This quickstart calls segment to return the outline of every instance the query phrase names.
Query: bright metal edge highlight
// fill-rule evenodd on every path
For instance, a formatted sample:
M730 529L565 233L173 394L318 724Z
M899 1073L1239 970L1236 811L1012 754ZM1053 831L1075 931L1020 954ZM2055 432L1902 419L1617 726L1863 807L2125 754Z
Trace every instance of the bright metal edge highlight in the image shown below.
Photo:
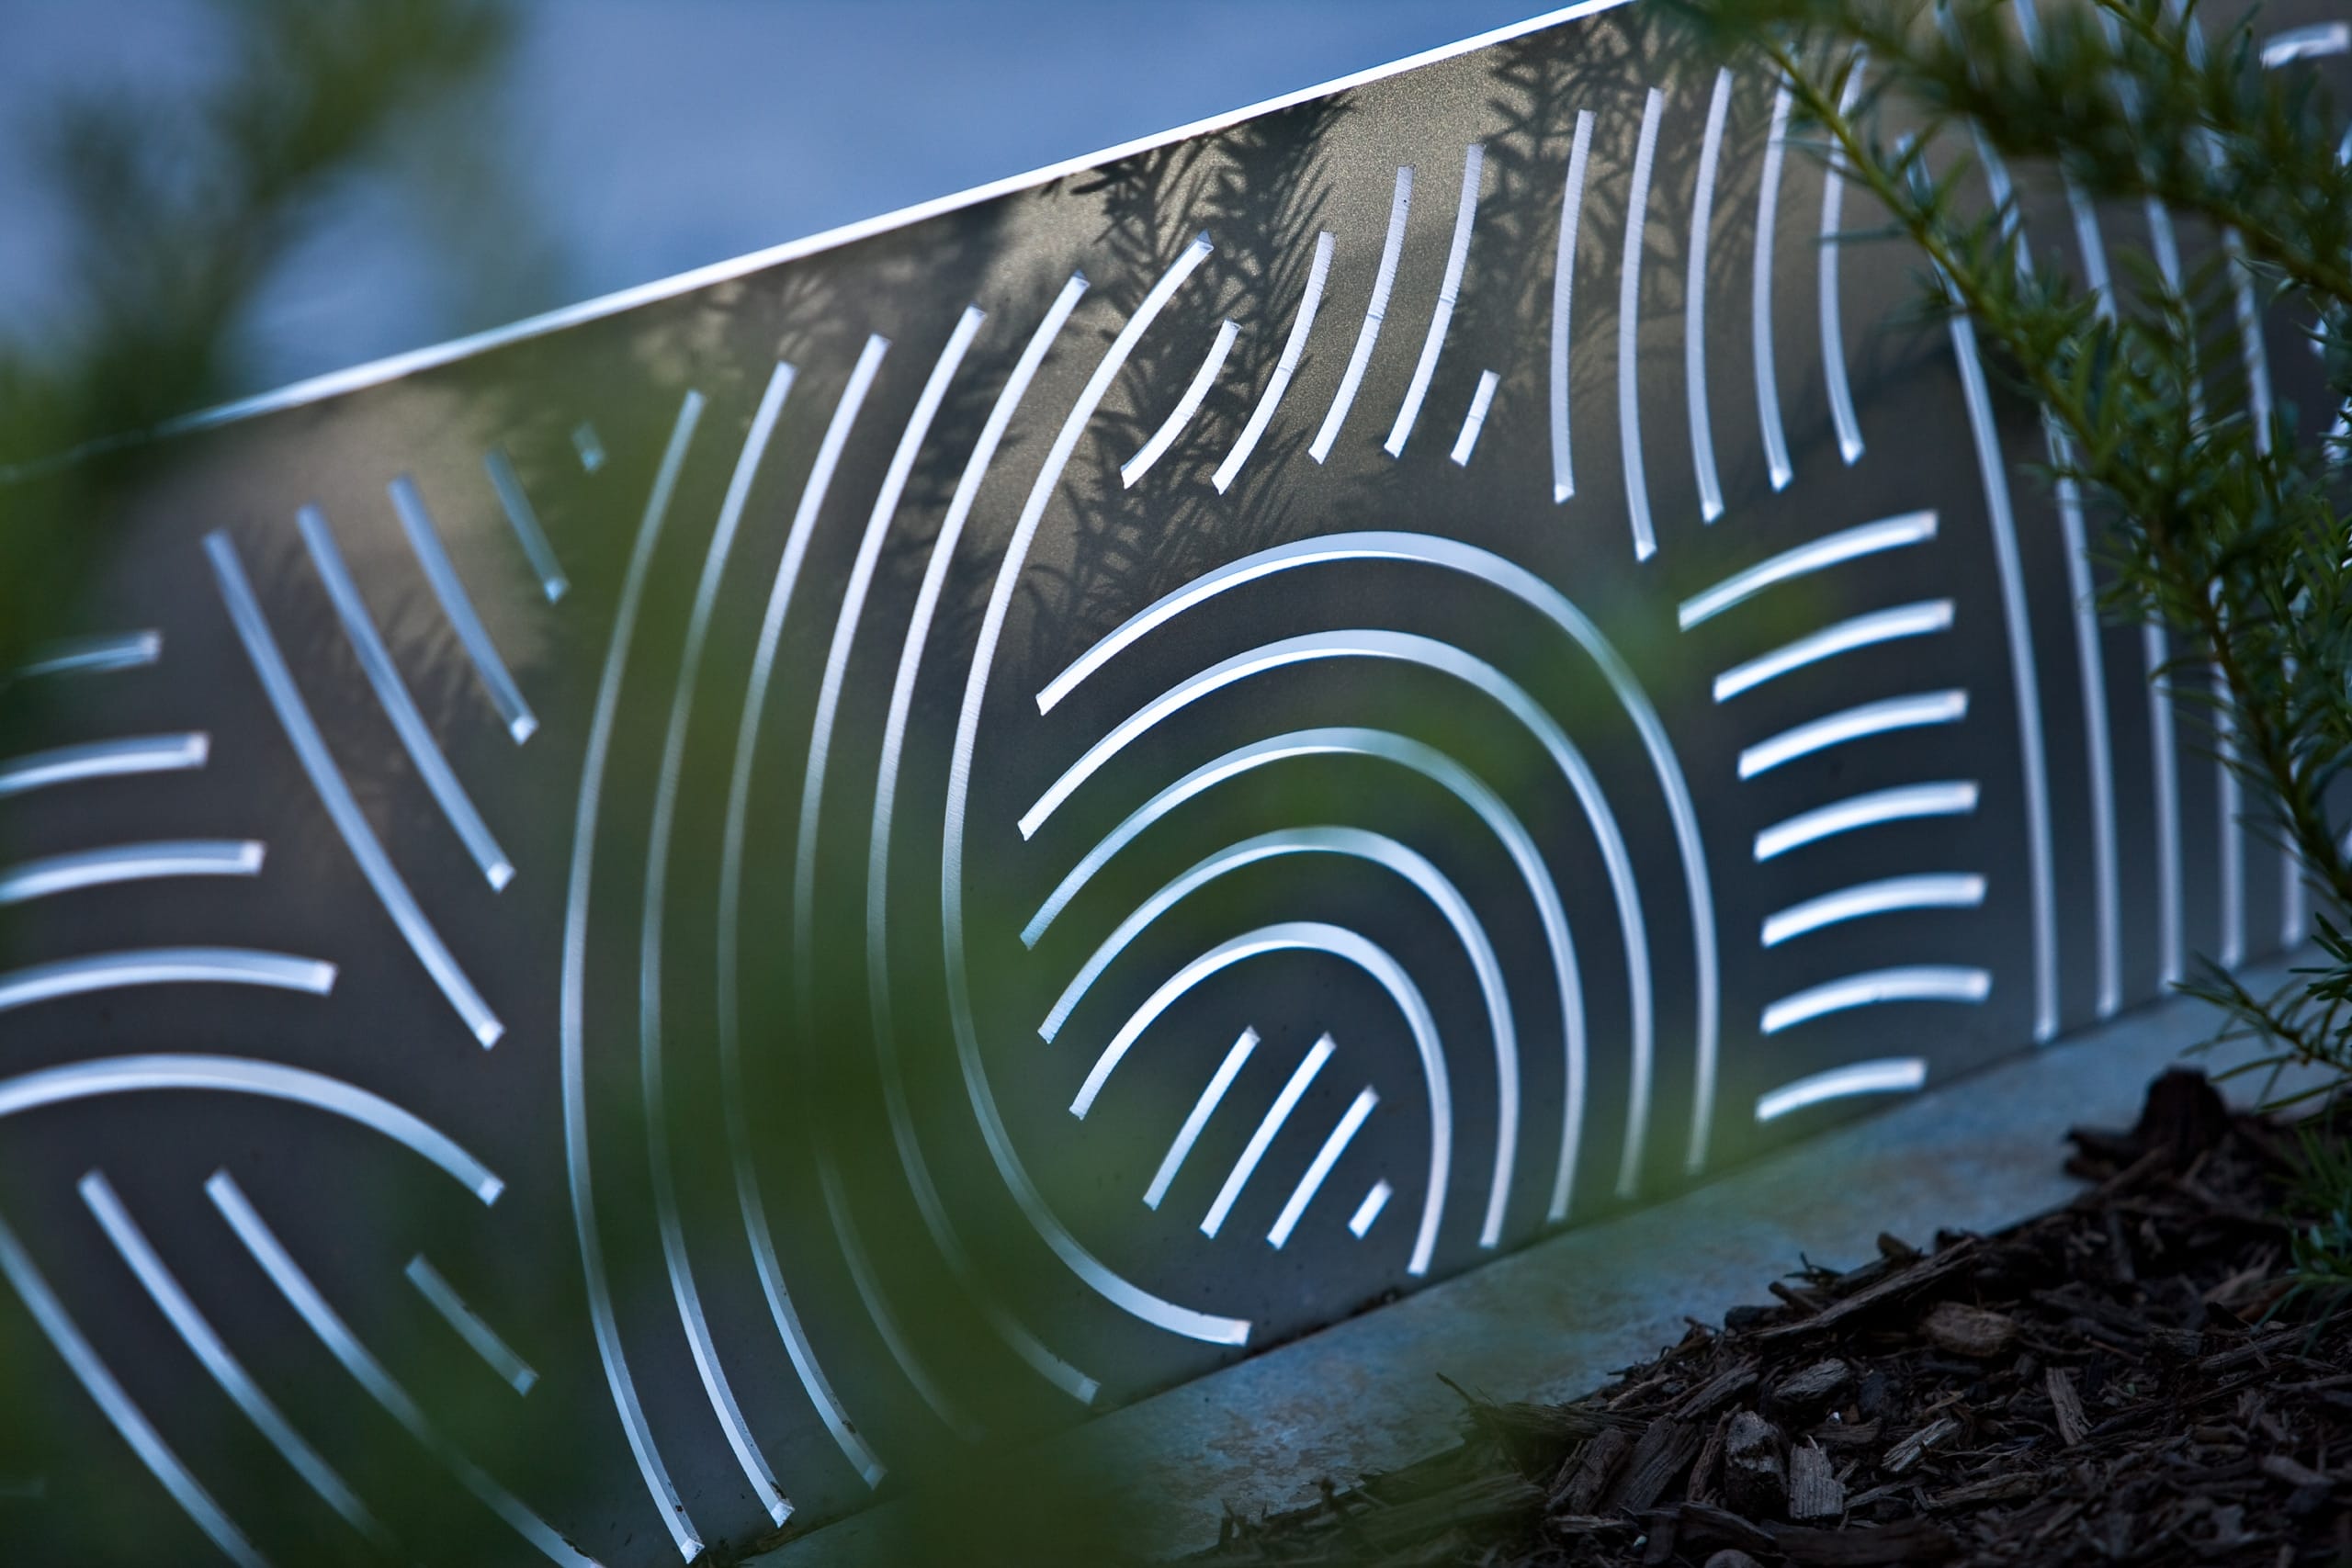
M1062 692L1127 643L1203 599L1280 570L1329 560L1388 558L1436 565L1479 578L1520 598L1569 637L1597 665L1639 733L1673 823L1690 904L1697 988L1693 1126L1686 1169L1702 1168L1711 1127L1720 1001L1713 894L1694 801L1668 732L1628 663L1588 616L1542 578L1506 558L1460 541L1399 531L1364 531L1327 536L1273 547L1215 570L1139 612L1084 653L1039 694L1040 712L1051 707L1048 694ZM1592 822L1620 895L1621 919L1638 921L1638 897L1608 803L1572 744L1531 724L1544 739ZM1629 1116L1636 1129L1647 1122L1646 1068L1650 1026L1645 937L1630 931L1625 942L1634 981L1636 1079ZM1629 1134L1619 1189L1629 1195L1638 1175L1641 1133ZM1527 705L1555 733L1558 727L1529 700ZM1447 645L1410 640L1464 657Z
M837 716L854 644L883 547L899 508L906 485L945 396L987 315L977 304L967 306L930 370L900 435L875 499L841 598L820 684L806 754L792 875L792 947L797 1008L804 1033L817 1036L815 942L818 922L816 884L822 805ZM897 1365L934 1415L967 1441L979 1441L983 1429L946 1393L899 1326L842 1189L829 1132L820 1125L814 1134L816 1161L827 1210L855 1288Z
M1518 1033L1506 980L1485 926L1455 885L1426 857L1394 839L1359 828L1325 826L1279 829L1227 846L1204 858L1148 896L1099 944L1057 1000L1038 1033L1050 1043L1093 984L1144 930L1184 898L1219 877L1261 861L1290 854L1331 852L1383 868L1410 883L1439 912L1462 947L1476 977L1495 1053L1497 1078L1497 1125L1494 1171L1479 1238L1484 1248L1499 1245L1515 1165L1521 1121ZM1109 1049L1122 1054L1158 1015L1149 1002L1125 1024Z
M584 998L588 913L603 781L616 718L620 686L653 552L705 400L691 389L684 396L628 560L581 766L567 892L559 1005L559 1043L567 1181L594 1337L614 1404L652 1506L685 1562L705 1550L655 1445L629 1371L614 1307L597 1225L590 1159L584 1058Z
M2038 1043L2055 1037L2060 1024L2056 903L2052 823L2039 669L2033 643L2028 595L2009 492L2007 466L2002 454L1972 321L1962 315L1952 319L1951 331L1984 491L2000 585L2016 712L2027 826L2034 957L2034 1037Z
M1362 323L1331 403L1309 447L1309 455L1317 465L1325 462L1360 388L1371 355L1377 341L1400 258L1413 189L1413 165L1400 165L1396 172L1392 205L1372 291Z
M519 1395L526 1395L538 1379L538 1373L492 1329L422 1253L413 1256L402 1273L467 1345Z
M1834 891L1774 912L1763 919L1759 945L1769 948L1833 924L1905 909L1980 908L1985 896L1986 878L1975 874L1923 874L1886 878Z
M1973 814L1978 806L1979 787L1974 781L1951 781L1891 788L1851 796L1794 816L1759 830L1754 840L1753 860L1758 863L1822 839L1867 827L1927 817Z
M206 429L336 396L724 282L1068 177L1126 157L1231 128L1250 119L1374 83L1404 73L1618 8L1634 0L1580 0L1571 5L1463 39L1071 159L566 307L501 327L383 358L171 419L153 428L153 435L168 435Z
M1383 447L1392 458L1400 457L1415 424L1442 349L1466 265L1483 175L1483 144L1473 143L1465 150L1464 172L1456 215L1441 287L1406 395Z
M1787 126L1792 106L1792 93L1785 82L1777 85L1760 175L1751 288L1751 332L1755 382L1760 427L1771 487L1776 491L1785 489L1792 478L1779 391L1771 317L1776 255L1777 216Z
M2084 716L2084 734L2092 827L2095 890L2098 897L2096 1016L2105 1019L2120 1010L2121 998L2121 929L2116 792L2103 638L2079 490L2073 479L2061 477L2052 483L2065 554ZM2072 460L2072 449L2055 421L2044 411L2045 448L2054 467L2063 468ZM2286 944L2301 940L2301 931L2290 931Z
M1758 1097L1755 1112L1758 1122L1770 1122L1795 1111L1832 1100L1867 1094L1919 1091L1927 1082L1928 1066L1923 1057L1886 1058L1852 1064L1801 1078Z
M1549 359L1550 422L1555 504L1572 499L1575 490L1571 455L1569 362L1574 276L1580 229L1581 209L1594 116L1590 110L1577 111L1574 138L1564 183L1555 254Z
M1686 631L1771 587L1793 579L1877 552L1920 543L1936 537L1939 514L1933 510L1921 510L1859 525L1814 539L1728 576L1713 586L1682 601L1677 610L1679 628Z
M1985 969L1953 965L1907 965L1883 968L1839 977L1777 999L1762 1009L1759 1029L1767 1036L1838 1011L1890 1003L1923 1001L1982 1004L1991 993L1992 976Z
M259 840L193 840L130 843L43 857L0 870L0 906L107 885L186 876L254 876L261 873L266 846Z
M350 572L325 516L315 505L298 509L297 525L363 673L427 789L493 891L503 891L515 874L514 865L477 810L415 704Z
M332 1465L302 1436L254 1381L175 1277L100 1170L91 1169L79 1179L76 1190L123 1261L181 1340L214 1382L321 1500L387 1555L399 1556L397 1542Z
M2159 980L2167 987L2177 983L2184 974L2184 898L2179 795L2172 697L2169 680L2163 671L2170 658L2167 635L2161 624L2153 621L2143 624L2143 652L2148 676L2148 696L2158 870Z
M1641 265L1645 251L1646 207L1657 131L1664 106L1664 95L1655 87L1647 90L1628 194L1626 225L1622 258L1618 323L1618 412L1627 502L1636 560L1645 560L1657 551L1657 542L1650 510L1639 422L1637 362Z
M718 1049L722 1084L722 1114L741 1217L770 1315L803 1388L843 1457L871 1489L880 1484L888 1470L852 1423L815 1354L786 1283L752 1157L738 1017L739 917L742 852L754 751L779 638L808 544L849 435L889 344L880 334L869 333L831 415L800 492L764 608L739 720L724 821L717 914L716 989ZM752 475L741 457L729 488L747 496ZM720 580L707 556L706 577L714 594Z
M2215 958L2223 970L2236 969L2244 961L2245 938L2245 856L2241 835L2242 789L2237 772L2238 749L2225 674L2216 666L2211 671L2216 702L2212 716L2216 789L2220 920L2221 928Z
M1155 1174L1143 1200L1147 1208L1157 1211L1197 1139L1261 1040L1254 1028L1245 1028L1232 1045L1182 1122Z
M53 785L101 778L204 768L209 759L209 737L205 731L105 740L57 748L0 761L0 799Z
M1368 1086L1361 1091L1326 1139L1283 1208L1266 1239L1276 1250L1283 1248L1332 1169L1379 1100L1378 1093Z
M1272 376L1239 437L1214 474L1212 483L1220 494L1227 492L1263 436L1303 357L1319 306L1336 246L1336 237L1329 230L1318 232L1307 280L1293 324Z
M1737 761L1737 775L1743 782L1804 756L1844 743L1898 729L1962 722L1969 706L1966 690L1953 689L1909 695L1859 705L1792 728L1741 750Z
M525 742L537 728L539 723L496 649L448 555L438 530L411 476L403 472L390 480L388 490L404 533L435 594L484 688L516 745Z
M360 1386L450 1472L459 1483L550 1561L568 1568L600 1568L478 1467L436 1429L414 1399L364 1345L274 1233L225 1168L207 1179L204 1190L255 1262L322 1344Z
M1724 506L1707 401L1704 332L1705 283L1714 189L1721 145L1733 85L1733 74L1727 66L1718 70L1703 135L1691 212L1686 286L1685 357L1687 402L1695 469L1701 495L1702 520L1711 524L1724 513Z
M749 495L796 377L794 367L781 360L773 366L738 454L703 559L673 689L646 842L646 868L640 893L638 1003L638 1054L641 1115L657 1233L671 1296L705 1399L749 1487L770 1520L781 1525L793 1510L758 1444L726 1375L702 1304L680 1213L667 1117L662 1017L663 924L678 787L688 726L712 608ZM878 357L876 338L869 337L858 366Z
M0 1012L84 994L149 986L186 984L230 984L298 991L322 997L331 994L338 973L334 964L279 953L236 948L177 947L135 950L82 956L0 972Z
M1712 698L1718 705L1778 677L1830 657L1886 641L1948 631L1954 623L1955 603L1947 599L1922 602L1856 616L1794 640L1772 651L1739 664L1714 677Z
M1826 178L1821 216L1818 268L1820 333L1826 390L1843 461L1850 467L1861 457L1864 448L1854 407L1844 352L1840 295L1841 215L1847 164L1841 149L1832 152ZM1857 48L1840 99L1840 115L1849 115L1860 88L1865 66L1865 51Z
M2282 29L2265 41L2259 51L2260 63L2267 69L2274 69L2295 61L2324 58L2352 52L2352 23L2336 20Z
M1518 869L1542 925L1554 968L1563 1024L1564 1092L1561 1145L1547 1219L1565 1219L1571 1204L1584 1116L1587 1073L1587 1041L1581 985L1575 949L1562 900L1532 836L1498 794L1466 767L1435 748L1396 733L1358 727L1334 727L1294 731L1240 747L1193 770L1140 805L1083 855L1047 897L1021 933L1024 946L1035 947L1051 923L1101 868L1149 826L1200 793L1257 766L1309 755L1355 755L1383 760L1421 774L1455 796L1486 825Z
M1195 415L1224 367L1241 329L1228 318L1221 321L1212 345L1170 413L1145 444L1119 469L1123 488L1131 488L1155 466Z
M42 1332L95 1403L150 1472L215 1546L243 1568L268 1568L267 1562L164 1441L79 1330L4 1218L0 1220L0 1267Z
M444 943L374 833L309 710L244 570L234 543L223 530L205 535L204 545L226 610L264 693L322 806L368 883L411 949L483 1049L494 1046L505 1030Z
M1424 998L1405 969L1385 949L1350 929L1316 921L1287 921L1265 926L1231 938L1186 964L1145 1006L1164 1008L1169 1000L1227 967L1272 952L1294 951L1318 953L1352 964L1382 987L1405 1021L1415 1043L1430 1111L1430 1164L1422 1213L1408 1272L1418 1278L1430 1267L1451 1174L1453 1117L1447 1067L1436 1024ZM1089 1086L1096 1090L1117 1065L1116 1052L1106 1049L1090 1074Z
M1331 1037L1326 1032L1312 1045L1263 1115L1197 1227L1203 1235L1215 1238L1262 1158L1335 1049Z
M413 1113L368 1090L316 1072L262 1060L227 1056L187 1055L136 1055L90 1059L0 1079L0 1119L35 1109L111 1094L172 1090L232 1092L303 1104L367 1126L415 1153L456 1179L487 1206L503 1191L504 1182L455 1141Z
M991 407L934 536L903 638L883 729L869 840L866 915L867 986L876 1055L893 1144L924 1223L962 1287L972 1295L991 1329L1038 1375L1090 1408L1101 1392L1099 1382L1063 1361L997 1303L953 1229L914 1133L899 1058L889 971L888 908L893 819L904 739L922 659L947 576L972 506L1009 425L1045 356L1089 287L1082 274L1072 274L1033 331ZM781 1325L780 1275L768 1248L762 1280ZM740 1094L729 1095L730 1136L748 1141ZM754 1187L744 1191L747 1227L759 1197ZM731 1029L730 1001L721 993L721 1022ZM722 1070L733 1058L722 1054Z
M1113 381L1165 306L1215 248L1204 231L1181 253L1150 288L1098 360L1048 446L1011 531L975 637L948 763L939 863L943 960L951 1030L968 1104L994 1168L1032 1230L1080 1281L1122 1311L1170 1332L1208 1343L1238 1345L1247 1341L1250 1321L1197 1312L1159 1297L1119 1275L1091 1253L1053 1211L1027 1172L1004 1124L982 1061L972 999L964 931L963 848L972 762L988 679L1034 537L1075 450Z
M494 446L484 453L484 468L513 530L540 582L548 603L559 603L570 589L569 581L507 452Z
M33 658L6 679L19 680L59 675L107 673L153 665L160 660L164 636L159 630L148 629L135 632L70 638L46 644L35 649Z
M1499 379L1498 373L1490 368L1482 373L1450 456L1451 460L1458 467L1466 467L1489 411Z

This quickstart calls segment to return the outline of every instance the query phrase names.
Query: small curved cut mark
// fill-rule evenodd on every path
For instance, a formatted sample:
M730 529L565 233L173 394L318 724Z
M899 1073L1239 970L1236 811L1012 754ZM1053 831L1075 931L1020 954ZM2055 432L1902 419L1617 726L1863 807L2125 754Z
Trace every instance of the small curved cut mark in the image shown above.
M449 558L433 521L410 475L402 474L392 479L388 489L406 536L438 601L486 692L516 745L525 742L539 725L495 648Z
M534 507L506 451L495 446L484 453L484 467L510 525L550 604L560 602L569 590L569 582Z
M1645 561L1657 551L1657 542L1650 510L1640 429L1637 362L1641 274L1645 250L1647 197L1658 128L1664 103L1663 94L1653 87L1647 91L1631 179L1621 270L1618 330L1618 412L1628 510L1636 559Z
M1119 471L1123 488L1131 488L1159 460L1196 414L1220 373L1238 338L1240 327L1229 319L1222 321L1204 359L1163 423Z
M298 527L367 681L436 804L494 892L502 891L514 876L514 868L448 762L406 686L346 565L325 517L316 507L304 506L298 513Z
M1453 462L1459 467L1466 467L1488 413L1498 382L1498 372L1489 369L1483 371L1450 456Z
M1768 915L1761 926L1760 944L1768 948L1831 925L1887 913L1930 908L1978 908L1984 901L1986 885L1984 876L1972 874L1924 874L1887 878L1837 890Z
M1803 846L1853 830L1891 822L1927 818L1973 814L1978 803L1979 788L1975 781L1948 781L1891 788L1860 795L1809 810L1762 829L1755 836L1753 859L1759 863Z
M1773 335L1773 283L1777 271L1776 233L1786 130L1792 105L1792 94L1785 83L1777 83L1760 174L1751 286L1751 333L1755 381L1761 434L1771 487L1776 491L1786 489L1792 477L1780 397Z
M1555 254L1550 345L1550 425L1555 504L1564 503L1575 494L1570 437L1570 358L1573 288L1580 228L1580 215L1594 117L1590 110L1578 109L1564 186Z
M413 1256L402 1272L422 1296L477 1355L519 1395L526 1395L539 1376L468 1303L422 1253Z
M443 942L377 839L309 711L246 575L234 545L224 532L213 531L203 541L225 608L269 703L321 802L378 897L412 950L481 1046L491 1048L502 1036L504 1029Z
M204 732L191 732L121 739L62 747L0 761L0 799L55 785L97 779L204 768L209 758L210 738Z
M97 1406L147 1469L210 1541L241 1568L268 1568L268 1562L178 1458L119 1383L75 1324L5 1220L0 1220L0 1268L36 1323Z
M366 1126L428 1160L465 1186L484 1204L494 1202L503 1190L503 1180L450 1138L405 1110L368 1091L325 1075L266 1061L216 1055L143 1055L90 1059L0 1079L0 1119L37 1109L116 1094L166 1091L208 1091L243 1094L307 1105Z
M653 552L706 400L691 389L685 394L648 498L625 570L580 772L567 890L559 1010L559 1040L567 1180L594 1333L611 1396L648 1495L684 1562L692 1562L705 1548L672 1483L650 1432L628 1366L613 1302L594 1204L585 1076L585 985L590 904L601 795L617 715L619 694Z
M166 1266L101 1171L92 1169L82 1178L76 1189L127 1267L215 1383L318 1496L386 1555L400 1556L398 1543L335 1470L318 1452L258 1386Z
M1864 452L1845 359L1839 284L1839 259L1842 248L1841 212L1848 167L1841 149L1832 152L1823 195L1818 266L1820 327L1825 378L1841 457L1849 467L1860 460ZM1859 49L1854 53L1840 98L1840 115L1849 115L1861 88L1866 64L1866 52Z
M253 1258L330 1353L379 1404L451 1472L457 1481L551 1562L568 1568L599 1568L528 1508L480 1469L434 1427L420 1405L354 1334L225 1170L218 1170L205 1182L206 1192Z
M2334 57L2352 52L2352 23L2335 20L2281 29L2264 41L2259 52L2261 65L2272 70L2297 61Z
M1991 973L1982 968L1943 965L1910 965L1885 968L1838 978L1778 999L1762 1009L1760 1029L1769 1035L1838 1011L1897 1002L1922 1001L1980 1004L1991 994Z
M1291 329L1270 380L1238 438L1213 476L1213 483L1220 494L1227 492L1261 441L1303 358L1325 287L1335 249L1335 235L1328 230L1318 233L1305 290Z
M334 964L275 953L243 949L187 947L146 949L76 957L0 973L0 1012L74 996L148 986L181 984L231 984L299 991L320 997L331 994L338 972Z
M1472 236L1483 170L1483 146L1472 143L1466 150L1457 212L1441 288L1408 391L1383 447L1392 458L1401 457L1436 368L1459 294Z
M1156 1211L1201 1134L1261 1040L1254 1029L1245 1028L1200 1094L1177 1134L1144 1196L1145 1206Z
M1918 511L1867 524L1813 540L1730 575L1713 586L1681 602L1677 610L1679 627L1686 631L1773 586L1871 554L1921 543L1936 537L1939 518L1934 511Z
M1375 1181L1351 1218L1348 1228L1359 1241L1364 1237L1384 1211L1394 1191L1389 1183L1383 1178Z
M1772 680L1830 657L1892 640L1942 632L1952 627L1955 607L1951 600L1926 601L1853 617L1795 640L1764 655L1744 662L1716 676L1713 684L1713 700L1719 704Z
M255 840L178 840L124 844L46 857L0 870L0 906L94 887L130 882L188 876L256 876L262 869L266 846Z
M11 679L108 673L154 665L161 659L163 634L153 629L135 632L71 638L47 644L34 650L33 659L15 671Z
M1034 330L989 411L935 535L902 642L883 729L869 840L865 914L866 971L873 1040L893 1143L923 1222L961 1287L980 1305L982 1317L1024 1364L1083 1405L1092 1404L1099 1384L1060 1359L994 1298L956 1235L916 1137L897 1046L889 958L890 854L898 782L915 689L944 588L974 501L1007 429L1045 356L1089 286L1082 275L1072 274ZM755 1184L741 1182L743 1207L773 1314L793 1347L798 1332L765 1231ZM721 989L721 1070L727 1077L729 1136L739 1147L749 1144L731 998ZM838 1408L826 1414L830 1425L838 1422ZM795 1348L797 1368L804 1353Z
M1737 761L1737 774L1744 782L1802 757L1848 742L1899 729L1958 723L1967 716L1968 695L1964 690L1953 689L1893 698L1857 705L1795 727L1742 750Z
M1918 1092L1926 1085L1928 1067L1924 1058L1905 1057L1860 1062L1801 1078L1761 1095L1757 1101L1756 1120L1768 1122L1801 1109L1836 1100L1871 1094Z
M1295 1070L1262 1117L1198 1226L1204 1235L1215 1238L1272 1142L1336 1048L1328 1032L1317 1040Z
M593 423L582 420L571 432L571 439L583 471L594 474L604 467L607 459L606 451Z
M1284 1204L1265 1239L1276 1249L1283 1248L1332 1169L1379 1100L1376 1091L1368 1086L1362 1090L1329 1134Z
M1413 186L1413 166L1406 165L1396 169L1391 210L1373 289L1364 317L1334 399L1310 446L1310 455L1318 465L1325 462L1357 394L1385 317L1401 253Z
M1718 70L1703 134L1691 214L1685 294L1685 350L1686 392L1695 470L1701 496L1702 520L1710 524L1722 515L1724 505L1712 434L1706 378L1704 310L1708 254L1713 197L1721 144L1732 92L1733 74L1726 66Z

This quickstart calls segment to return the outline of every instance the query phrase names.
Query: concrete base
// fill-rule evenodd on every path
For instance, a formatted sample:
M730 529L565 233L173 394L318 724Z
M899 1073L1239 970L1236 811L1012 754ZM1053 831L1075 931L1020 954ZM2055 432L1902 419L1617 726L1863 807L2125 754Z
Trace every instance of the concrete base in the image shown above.
M2148 1080L2213 1033L2218 1018L2202 1005L2175 999L1914 1097L1656 1206L1555 1237L1389 1305L1110 1414L1038 1445L1036 1464L1116 1489L1135 1522L1170 1556L1214 1543L1224 1509L1250 1515L1311 1503L1325 1478L1344 1485L1364 1472L1396 1468L1449 1447L1461 1401L1436 1374L1498 1399L1566 1399L1680 1338L1688 1317L1713 1324L1734 1304L1768 1300L1765 1284L1806 1258L1839 1267L1866 1261L1882 1229L1924 1246L1938 1228L1994 1230L2066 1201L2080 1186L2064 1174L2062 1135L2070 1125L2129 1126ZM902 1504L888 1504L826 1528L753 1561L764 1568L835 1568L909 1562ZM2188 1058L2215 1074L2256 1054L2241 1046ZM2249 1076L2224 1087L2259 1098L2266 1080ZM2248 977L2256 991L2285 979L2284 966Z

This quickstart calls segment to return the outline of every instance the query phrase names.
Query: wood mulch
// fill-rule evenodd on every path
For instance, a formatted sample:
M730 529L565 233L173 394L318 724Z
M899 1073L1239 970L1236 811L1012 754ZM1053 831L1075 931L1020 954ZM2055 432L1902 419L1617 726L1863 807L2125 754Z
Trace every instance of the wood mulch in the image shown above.
M1883 1235L1877 1259L1845 1273L1813 1268L1771 1285L1773 1304L1739 1308L1600 1391L1559 1406L1469 1402L1460 1448L1283 1516L1227 1520L1220 1546L1196 1561L1222 1565L1686 1564L1692 1568L1864 1568L1878 1564L2352 1564L2352 1316L2281 1302L2287 1232L2272 1218L2294 1145L2275 1123L2229 1112L2200 1075L2173 1072L2153 1085L2140 1126L2124 1134L2076 1131L2070 1169L2095 1184L2071 1205L1993 1235L1942 1235L1924 1252Z

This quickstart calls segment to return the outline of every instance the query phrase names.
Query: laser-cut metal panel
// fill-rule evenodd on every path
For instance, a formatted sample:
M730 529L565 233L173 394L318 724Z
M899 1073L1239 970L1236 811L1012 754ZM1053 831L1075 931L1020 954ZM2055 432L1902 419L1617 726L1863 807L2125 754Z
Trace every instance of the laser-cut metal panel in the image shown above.
M975 1436L1074 1419L1489 1255L2154 995L2189 953L2267 953L2302 927L2276 852L2225 825L2224 775L2144 693L2153 646L2090 617L2077 521L2015 467L2046 457L2036 419L1989 392L1965 330L1884 328L1914 286L1899 254L1827 249L1838 188L1774 140L1786 110L1769 84L1690 69L1629 12L1567 21L1051 181L335 397L269 409L176 437L74 644L11 688L54 698L42 750L0 762L17 950L0 984L11 1408L0 1427L0 1535L21 1560L455 1553L641 1564L856 1508L888 1476ZM2081 265L2098 227L2034 233ZM2310 367L2274 343L2282 396Z

